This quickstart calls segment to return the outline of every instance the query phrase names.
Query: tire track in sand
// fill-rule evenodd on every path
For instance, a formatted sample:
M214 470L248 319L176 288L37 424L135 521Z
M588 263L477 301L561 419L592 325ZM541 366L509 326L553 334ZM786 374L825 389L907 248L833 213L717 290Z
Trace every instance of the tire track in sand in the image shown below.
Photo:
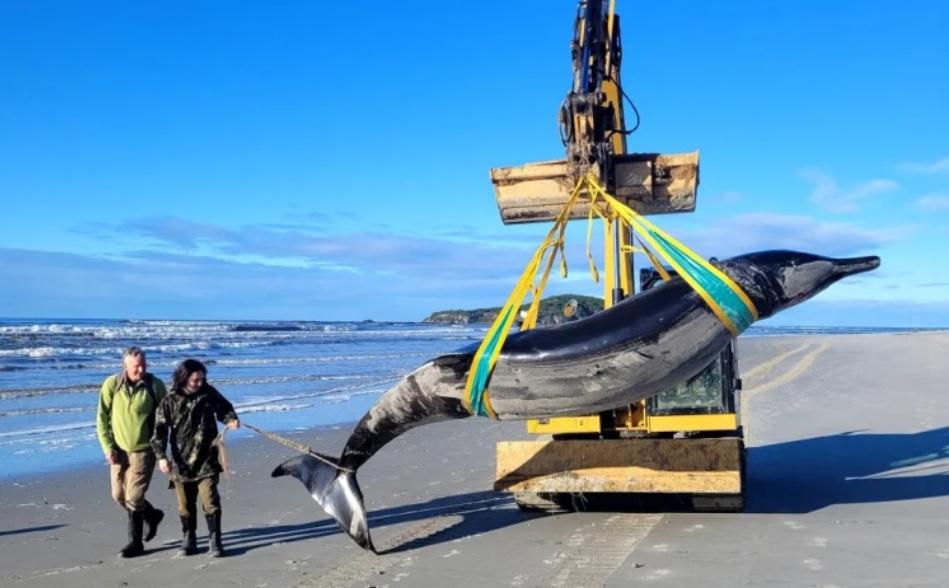
M600 524L588 525L574 532L566 542L567 549L558 553L554 561L558 564L558 569L544 586L565 587L574 588L600 586L605 585L611 575L625 562L635 549L656 525L663 519L662 515L623 513L612 515Z
M785 359L790 356L796 354L805 349L813 345L813 343L805 343L797 347L786 351L768 360L756 365L749 370L741 374L743 378L749 380L767 372L768 372Z
M751 445L751 430L747 427L748 409L748 404L753 397L793 381L809 370L818 358L829 346L827 342L822 342L807 353L794 365L777 377L763 382L759 385L743 390L741 400L742 419L744 425L746 443ZM781 361L792 354L800 351L810 344L806 344L800 347L780 355L751 370L752 375L769 370Z
M405 570L414 564L417 556L409 553L396 551L391 553L385 552L409 543L426 539L463 522L463 516L452 514L433 518L415 525L393 537L387 539L379 555L362 549L354 556L344 563L329 570L324 573L314 574L297 584L297 588L313 588L317 587L338 588L373 585L377 584L389 568L397 566ZM385 583L389 583L393 579L388 579Z

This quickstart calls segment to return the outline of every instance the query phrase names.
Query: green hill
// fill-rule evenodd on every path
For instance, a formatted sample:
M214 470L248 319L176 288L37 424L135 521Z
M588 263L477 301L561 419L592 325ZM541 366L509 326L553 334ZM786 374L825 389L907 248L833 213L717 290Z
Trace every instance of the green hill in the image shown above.
M603 309L603 299L595 297L571 294L565 294L542 299L538 315L538 325L553 325L562 323L568 320L564 315L564 308L572 300L577 301L577 307L573 316L577 318L584 318ZM466 310L446 310L434 312L422 322L428 323L458 324L477 323L491 323L499 313L500 307ZM530 306L525 304L520 309L525 310Z

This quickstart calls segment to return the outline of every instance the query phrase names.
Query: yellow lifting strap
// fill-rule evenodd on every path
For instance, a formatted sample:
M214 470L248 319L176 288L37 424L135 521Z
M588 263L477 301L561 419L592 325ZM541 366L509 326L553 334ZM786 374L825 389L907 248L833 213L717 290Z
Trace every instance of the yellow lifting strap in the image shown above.
M604 219L616 220L634 228L643 251L666 281L670 277L660 261L660 257L672 266L676 271L702 298L733 336L737 335L758 318L757 310L746 294L730 278L687 247L605 191L596 177L591 174L579 180L547 235L534 254L476 352L467 378L464 404L471 414L497 418L491 404L487 383L522 303L528 291L533 292L533 300L522 325L523 329L533 328L536 323L542 292L558 252L561 254L562 273L566 274L566 265L563 259L564 233L571 211L582 192L591 200L591 207L588 219L591 226L594 213ZM597 271L589 250L591 230L588 226L587 253L594 279L597 280ZM539 283L535 286L534 279L546 256L545 268ZM642 239L646 240L652 248L646 246Z
M496 417L490 403L487 381L524 299L529 290L534 292L534 299L524 322L526 327L532 326L536 321L543 285L534 286L534 279L546 255L547 261L543 277L545 282L557 253L563 249L563 235L572 210L583 187L583 182L578 182L547 235L535 252L501 310L486 334L473 359L466 383L465 406L473 415Z

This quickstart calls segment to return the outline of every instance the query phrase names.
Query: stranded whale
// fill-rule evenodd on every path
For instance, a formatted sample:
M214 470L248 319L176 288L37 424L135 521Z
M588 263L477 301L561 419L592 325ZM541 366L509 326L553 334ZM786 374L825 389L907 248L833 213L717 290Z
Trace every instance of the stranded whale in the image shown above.
M623 406L651 396L700 372L729 342L732 335L693 289L678 277L577 322L512 334L506 341L489 380L491 404L496 417L504 420L587 414ZM362 495L355 477L356 470L391 440L418 425L472 416L464 403L467 375L477 346L433 359L406 376L383 396L359 421L338 459L323 456L324 461L309 455L296 456L277 467L271 476L291 475L302 481L313 497L361 547L373 550ZM765 318L806 300L842 278L879 267L879 257L836 259L792 251L765 251L716 262L717 267L740 287L757 309L759 318Z

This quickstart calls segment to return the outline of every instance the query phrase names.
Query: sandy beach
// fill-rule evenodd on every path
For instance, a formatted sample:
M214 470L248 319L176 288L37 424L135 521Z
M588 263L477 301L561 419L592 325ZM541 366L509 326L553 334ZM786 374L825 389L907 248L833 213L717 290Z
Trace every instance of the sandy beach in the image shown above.
M946 389L949 332L901 334L758 337L739 341L748 455L747 506L745 513L638 512L634 509L545 515L522 513L508 495L492 492L495 441L527 438L523 422L501 423L478 419L421 427L399 438L369 462L359 475L379 556L361 550L329 521L295 479L270 479L270 470L293 452L258 438L230 443L233 483L222 483L224 543L230 557L174 556L180 536L172 491L167 491L164 476L157 472L149 497L167 516L145 557L122 561L115 554L125 541L125 515L109 500L106 464L11 481L0 486L0 586L158 586L183 585L268 587L297 586L826 586L944 586L949 584L949 399ZM348 425L295 433L289 436L326 453L338 453L350 431ZM205 548L203 519L199 527L199 547Z

